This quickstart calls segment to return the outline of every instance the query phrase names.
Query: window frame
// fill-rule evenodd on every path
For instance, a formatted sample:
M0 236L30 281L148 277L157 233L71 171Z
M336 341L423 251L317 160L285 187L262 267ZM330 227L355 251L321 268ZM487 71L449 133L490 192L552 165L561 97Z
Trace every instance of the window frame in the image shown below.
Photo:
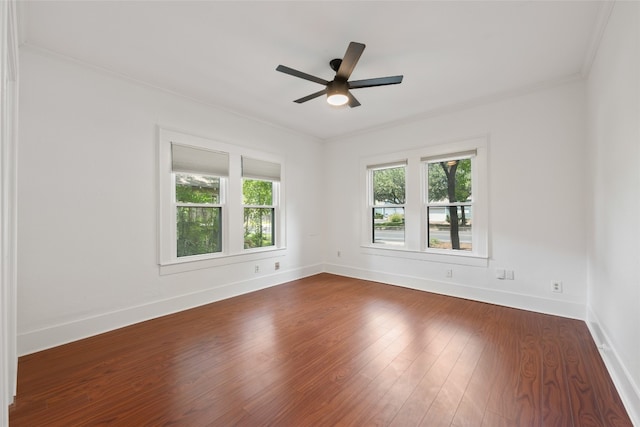
M488 135L460 139L443 143L430 144L423 147L360 158L361 181L365 184L361 188L363 212L361 218L361 250L365 254L478 266L488 266L489 252L488 189ZM427 181L425 159L450 157L475 150L475 155L472 166L473 204L474 223L472 229L473 251L433 248L428 248L426 211ZM405 177L405 246L399 246L373 244L371 226L373 212L371 208L372 182L369 169L378 165L399 163L406 159L407 167Z
M475 183L478 178L476 171L476 164L477 152L474 150L457 153L449 153L443 156L433 156L421 158L423 187L422 195L423 199L423 214L422 218L425 223L425 233L423 250L427 252L456 254L465 252L469 254L473 254L476 241L481 238L476 231L473 225L471 229L472 233L472 251L456 249L445 249L429 247L429 220L428 216L429 208L436 207L448 208L452 206L460 207L464 209L465 206L471 206L473 216L475 213ZM464 160L468 158L471 162L471 168L472 196L471 201L453 202L429 202L429 191L428 187L429 181L428 168L429 164L435 164L443 161L458 160Z
M270 209L272 212L272 232L273 244L268 246L262 246L251 248L244 247L244 251L254 251L266 248L278 247L278 228L279 206L278 202L280 191L280 181L277 181L269 179L264 179L249 177L242 177L242 182L244 185L244 180L253 180L271 182L272 185L271 192L272 190L271 205L266 205L244 204L244 191L242 191L243 201L242 207L243 211L243 219L244 215L245 209ZM244 220L243 222L243 237L244 235Z
M226 204L226 197L228 181L228 177L209 175L204 175L219 178L219 199L218 203L199 203L181 202L177 201L176 192L176 172L171 172L172 188L172 192L171 196L173 203L173 211L177 218L177 211L179 207L200 208L206 208L219 209L221 218L220 233L219 237L222 247L220 251L203 254L183 256L181 257L177 256L178 251L177 236L177 220L172 222L171 221L170 232L175 237L172 241L172 253L176 255L176 259L191 261L201 259L205 259L209 258L213 255L223 252L226 245L224 229L225 220L227 215ZM193 176L198 174L189 174ZM179 173L186 174L184 172Z
M367 166L368 193L369 207L369 224L370 232L369 243L374 246L395 247L404 247L406 244L406 227L403 231L403 239L402 244L391 244L375 241L375 216L373 212L378 208L402 208L404 212L403 218L406 213L406 199L407 171L407 160L405 159L400 161ZM386 169L398 168L402 166L405 170L405 203L401 204L385 204L377 205L375 202L374 191L375 187L374 176L374 172Z
M225 143L172 130L158 127L158 163L157 260L161 274L170 274L246 261L283 256L286 252L285 194L284 189L285 172L284 157L275 154L264 152L233 144ZM172 170L172 160L171 143L223 153L229 156L228 177L220 177L220 198L222 221L222 250L214 253L177 257L177 227L176 220L177 204L175 196L175 174ZM244 249L244 223L242 189L242 156L280 165L280 179L275 186L277 190L273 195L276 208L274 213L275 245L248 249ZM213 207L218 205L208 204L204 207Z

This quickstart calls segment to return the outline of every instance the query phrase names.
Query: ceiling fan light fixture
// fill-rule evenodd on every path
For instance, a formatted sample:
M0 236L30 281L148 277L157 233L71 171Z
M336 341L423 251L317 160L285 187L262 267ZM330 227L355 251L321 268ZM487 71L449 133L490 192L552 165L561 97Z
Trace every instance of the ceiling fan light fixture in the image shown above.
M348 97L345 95L340 93L337 93L333 94L329 94L327 98L327 102L331 105L336 106L340 106L345 105L348 101Z
M337 106L341 106L346 104L349 100L347 95L348 91L346 82L334 81L328 84L327 95L327 101L330 105Z

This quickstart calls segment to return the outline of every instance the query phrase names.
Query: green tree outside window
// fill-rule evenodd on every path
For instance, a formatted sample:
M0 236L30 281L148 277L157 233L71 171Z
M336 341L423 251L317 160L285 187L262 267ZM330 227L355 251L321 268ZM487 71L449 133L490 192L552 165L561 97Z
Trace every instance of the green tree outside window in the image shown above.
M275 211L273 197L273 182L264 180L244 179L243 184L244 224L244 248L247 249L275 245L275 240L274 219Z

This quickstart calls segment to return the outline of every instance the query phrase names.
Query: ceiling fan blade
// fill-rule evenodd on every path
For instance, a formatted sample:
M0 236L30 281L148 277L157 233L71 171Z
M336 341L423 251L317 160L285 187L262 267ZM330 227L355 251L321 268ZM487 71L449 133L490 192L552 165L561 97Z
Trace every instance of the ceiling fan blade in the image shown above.
M343 58L340 66L336 74L336 78L346 80L348 80L354 69L366 46L364 44L355 42L351 42L348 47Z
M293 76L307 80L324 85L326 85L329 83L328 81L318 77L299 71L283 65L279 65L276 70Z
M323 95L327 93L327 89L323 89L323 90L317 92L298 99L293 102L299 103L303 103L310 100L318 97Z
M361 105L359 101L349 92L347 92L347 95L349 99L348 104L350 108L353 108Z
M399 75L397 76L393 76L360 80L348 82L349 89L353 89L378 86L398 84L402 82L403 76Z

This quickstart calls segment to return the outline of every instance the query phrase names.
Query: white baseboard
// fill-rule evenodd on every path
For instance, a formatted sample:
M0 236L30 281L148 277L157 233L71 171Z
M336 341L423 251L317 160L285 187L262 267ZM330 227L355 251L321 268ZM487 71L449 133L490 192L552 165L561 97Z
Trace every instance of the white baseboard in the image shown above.
M585 319L584 307L580 304L563 302L535 297L524 297L522 295L466 286L449 282L442 282L411 276L387 273L329 264L318 264L282 272L244 281L229 283L223 286L146 304L75 320L71 322L49 326L45 328L19 333L17 337L18 356L25 355L137 323L217 301L262 289L323 272L385 283L415 289L533 311L579 319Z
M329 273L400 286L445 295L537 312L570 318L584 320L586 315L584 305L579 303L561 301L525 295L469 286L451 282L444 282L412 276L375 271L332 264L325 264L325 271Z
M40 329L18 334L17 339L18 356L21 356L50 348L155 318L266 288L323 272L323 264L318 264L301 268L283 271L273 274L261 276L257 278L238 282L229 283L223 286L184 295L165 300L156 301L146 304L106 313Z
M615 347L611 345L611 341L602 327L601 323L595 313L588 306L587 311L587 319L586 323L592 336L594 341L600 350L600 354L630 417L633 425L640 426L640 385L636 384L631 376L622 360L621 360Z

